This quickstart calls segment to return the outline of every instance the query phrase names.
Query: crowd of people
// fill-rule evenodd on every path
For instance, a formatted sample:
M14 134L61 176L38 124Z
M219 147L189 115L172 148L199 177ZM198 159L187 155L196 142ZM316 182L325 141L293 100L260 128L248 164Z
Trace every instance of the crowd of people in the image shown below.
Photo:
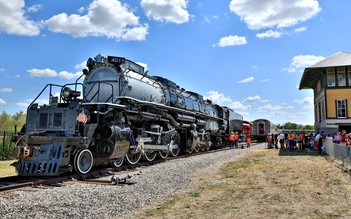
M314 148L318 150L319 154L324 154L325 152L326 142L336 143L345 146L351 144L351 133L347 134L346 130L342 130L341 132L336 132L332 134L323 132L325 131L314 133L307 133L301 132L297 133L293 132L267 135L268 148L285 149L285 148L291 151L296 150L301 150L305 149L310 150Z
M340 132L330 133L326 133L323 131L315 133L305 132L288 132L277 134L269 134L266 139L268 150L273 148L278 149L286 149L292 151L296 150L301 151L305 149L309 151L316 149L321 155L325 154L326 150L326 143L328 142L340 144L341 146L351 146L351 133L347 133L345 129ZM251 142L251 137L247 136L239 135L238 132L231 132L228 137L228 144L229 148L239 148L239 143L246 143L246 147L250 148ZM345 148L349 150L349 147Z

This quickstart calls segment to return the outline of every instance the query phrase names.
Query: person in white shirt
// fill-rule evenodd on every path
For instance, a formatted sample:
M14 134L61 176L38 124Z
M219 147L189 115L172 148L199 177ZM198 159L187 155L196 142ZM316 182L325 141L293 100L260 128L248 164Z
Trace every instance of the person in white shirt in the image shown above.
M284 133L280 133L278 137L277 138L279 141L280 145L280 149L283 149L284 147L285 136Z

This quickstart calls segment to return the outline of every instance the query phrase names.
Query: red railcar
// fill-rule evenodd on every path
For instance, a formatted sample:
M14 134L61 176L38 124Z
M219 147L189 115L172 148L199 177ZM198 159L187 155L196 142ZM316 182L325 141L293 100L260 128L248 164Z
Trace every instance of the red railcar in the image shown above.
M243 120L243 129L242 133L243 135L252 136L253 132L253 124L250 122L246 120Z

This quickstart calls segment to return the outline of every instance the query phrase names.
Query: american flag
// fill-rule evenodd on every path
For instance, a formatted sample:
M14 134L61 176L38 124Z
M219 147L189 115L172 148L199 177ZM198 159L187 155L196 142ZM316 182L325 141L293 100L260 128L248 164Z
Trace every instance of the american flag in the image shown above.
M77 121L85 124L85 122L86 124L88 120L86 115L82 110L82 113L81 111L77 117Z

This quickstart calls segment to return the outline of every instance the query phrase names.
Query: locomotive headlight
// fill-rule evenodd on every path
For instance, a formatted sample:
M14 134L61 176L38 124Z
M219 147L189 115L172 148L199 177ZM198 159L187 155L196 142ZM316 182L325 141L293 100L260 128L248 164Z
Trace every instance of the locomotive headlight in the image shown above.
M65 98L69 98L71 96L72 92L72 91L69 87L65 87L61 92L61 96Z

